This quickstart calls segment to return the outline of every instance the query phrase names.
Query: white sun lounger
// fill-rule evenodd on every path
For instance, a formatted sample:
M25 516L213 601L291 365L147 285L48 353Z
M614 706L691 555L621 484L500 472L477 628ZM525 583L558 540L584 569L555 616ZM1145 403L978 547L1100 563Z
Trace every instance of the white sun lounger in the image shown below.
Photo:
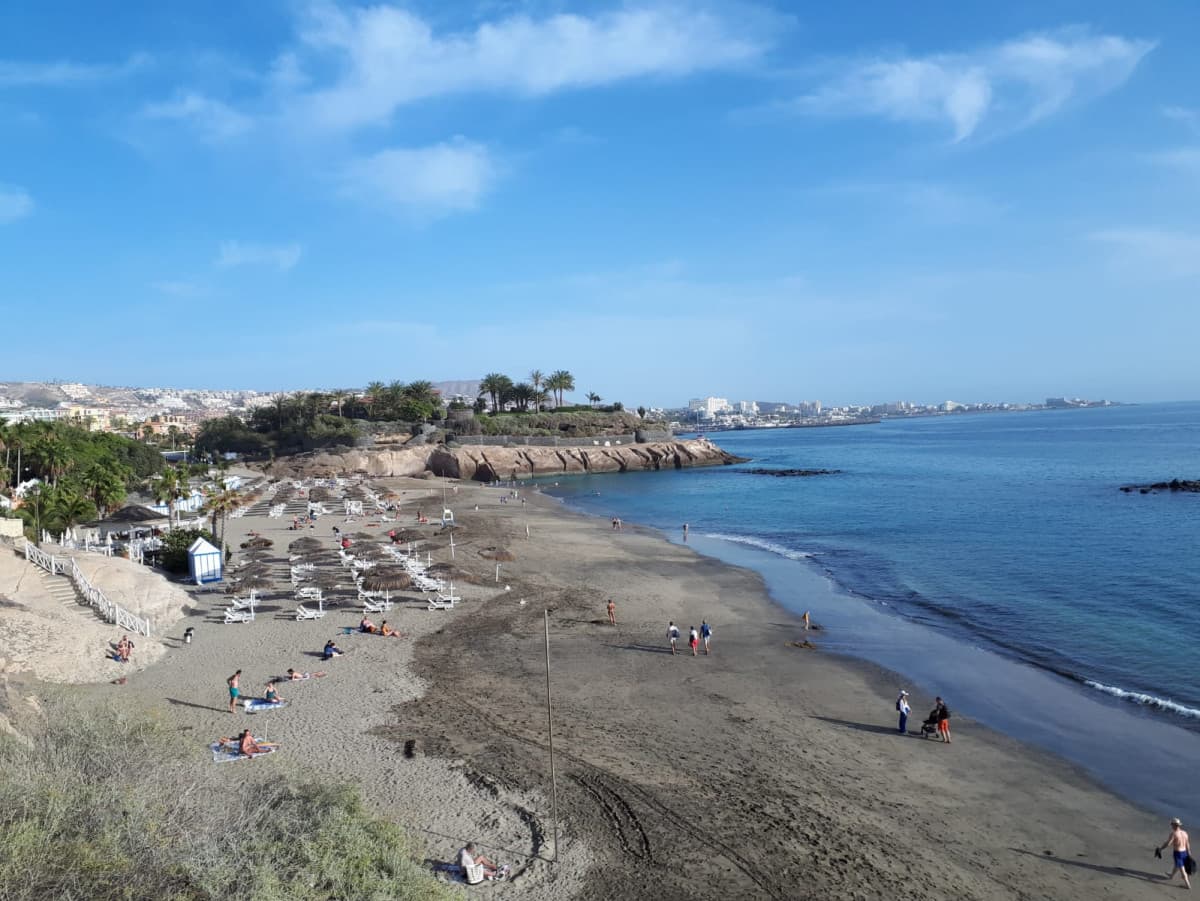
M306 587L298 588L296 592L296 597L301 600L312 600L321 601L323 598L323 592L320 587Z
M231 608L227 608L225 612L224 623L227 624L235 623L250 622L254 620L255 615L252 609L243 611Z
M296 611L296 621L311 620L316 620L324 617L326 613L323 609L311 610L302 604L297 606Z
M427 609L431 611L438 610L449 610L454 608L456 599L452 597L443 600L439 594L439 596L429 599Z
M389 599L372 599L367 596L360 596L363 601L365 612L380 613L390 610L393 605Z

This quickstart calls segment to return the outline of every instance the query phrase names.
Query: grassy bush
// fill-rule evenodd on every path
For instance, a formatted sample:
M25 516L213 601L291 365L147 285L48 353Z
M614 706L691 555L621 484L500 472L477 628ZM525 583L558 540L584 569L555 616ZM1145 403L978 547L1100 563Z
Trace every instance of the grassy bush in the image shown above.
M191 747L154 721L131 717L119 711L90 709L58 704L29 745L0 734L0 898L19 901L49 898L96 901L247 899L312 901L334 899L447 899L455 896L421 867L401 829L367 813L353 788L291 779L274 760L219 766L199 762L208 750Z
M653 424L645 422L635 414L620 412L608 412L586 408L578 408L573 412L505 412L487 415L479 419L483 435L534 435L572 437L590 437L617 434L629 434L640 428L653 428Z

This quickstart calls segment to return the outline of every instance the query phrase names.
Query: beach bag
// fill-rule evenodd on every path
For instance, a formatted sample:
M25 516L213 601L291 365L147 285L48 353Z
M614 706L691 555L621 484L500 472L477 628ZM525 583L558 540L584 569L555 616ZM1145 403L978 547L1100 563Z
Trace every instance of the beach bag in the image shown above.
M1185 861L1184 869L1189 876L1195 875L1197 867L1195 858L1189 853Z
M897 711L901 711L901 703L900 699L897 699L896 704L895 706Z

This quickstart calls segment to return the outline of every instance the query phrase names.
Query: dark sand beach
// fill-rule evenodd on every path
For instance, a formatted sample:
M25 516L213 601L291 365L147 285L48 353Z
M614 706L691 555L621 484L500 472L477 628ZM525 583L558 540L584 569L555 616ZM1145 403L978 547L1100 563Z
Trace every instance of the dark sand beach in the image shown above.
M822 632L808 633L815 649L796 646L806 638L800 621L772 602L757 574L705 558L650 531L577 515L534 491L502 504L504 490L461 484L449 497L456 514L455 587L465 599L454 611L430 612L413 596L387 617L410 636L403 640L347 635L348 655L326 665L329 677L282 688L290 707L264 716L228 715L223 680L240 665L254 685L289 666L313 669L323 640L358 622L362 608L347 602L316 624L294 622L291 596L279 595L254 623L226 626L217 622L218 596L174 628L196 627L196 642L183 648L168 634L169 653L123 686L99 685L87 691L166 716L197 741L197 765L206 765L207 740L246 724L283 744L283 752L252 764L336 776L362 785L371 806L408 826L427 847L431 865L448 860L470 838L514 868L514 879L481 890L512 898L978 898L1133 899L1162 897L1164 865L1150 851L1167 833L1165 822L1117 798L1066 763L956 715L951 746L894 731L895 675L822 651ZM543 618L549 609L560 839L554 847L546 721ZM402 494L400 522L441 505L427 480L381 480ZM713 654L694 658L686 646L687 629L704 619L714 626ZM282 547L294 536L283 521L246 517L230 527L272 535ZM448 537L429 525L425 545L433 562L449 562ZM672 657L665 638L668 619L684 631L679 654ZM342 517L329 516L307 533L328 541ZM914 731L933 698L913 696ZM616 602L618 626L607 625L605 602ZM495 581L495 548L510 554ZM237 790L238 767L229 767L230 791ZM368 527L383 536L388 522Z

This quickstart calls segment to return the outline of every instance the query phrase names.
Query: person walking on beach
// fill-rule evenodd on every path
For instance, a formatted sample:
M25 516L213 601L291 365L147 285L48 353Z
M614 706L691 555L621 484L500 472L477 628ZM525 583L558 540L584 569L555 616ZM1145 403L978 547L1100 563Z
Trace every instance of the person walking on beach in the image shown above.
M687 523L684 523L682 527L683 541L686 542L688 538L688 532L689 528Z
M704 643L706 656L710 654L710 645L712 634L712 627L707 622L702 620L702 623L700 633Z
M908 700L909 693L905 690L901 690L896 703L896 708L899 714L899 719L898 730L900 734L907 734L907 722L911 709Z
M676 655L676 646L680 633L678 627L670 620L667 632L667 636L669 640L672 655Z
M942 698L938 697L936 701L937 730L941 739L944 743L951 743L950 720L950 711Z
M227 683L229 694L229 711L231 714L235 712L235 708L240 694L240 680L242 672L240 669L227 679Z
M607 603L607 614L610 625L616 626L617 624L615 616L615 602L610 598Z
M1176 817L1171 820L1171 831L1166 842L1156 848L1155 852L1158 857L1161 851L1169 846L1173 855L1173 869L1164 877L1168 880L1173 880L1176 871L1181 874L1185 887L1190 890L1190 882L1188 874L1188 867L1190 855L1190 842L1188 833L1183 829L1181 820Z
M699 636L698 632L694 626L691 626L689 632L689 644L693 656L698 656L697 651L699 643Z

